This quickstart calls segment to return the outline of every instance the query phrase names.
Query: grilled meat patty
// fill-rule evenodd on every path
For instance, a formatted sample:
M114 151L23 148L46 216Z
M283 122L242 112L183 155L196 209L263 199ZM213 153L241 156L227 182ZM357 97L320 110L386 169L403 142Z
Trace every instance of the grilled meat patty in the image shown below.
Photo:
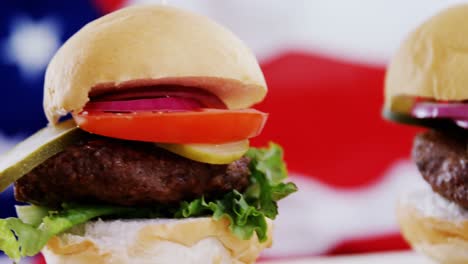
M17 200L29 203L54 207L66 202L101 203L128 206L142 206L158 204L170 204L199 197L203 195L210 197L223 194L234 189L241 191L248 187L250 172L248 166L251 161L247 158L242 158L228 165L212 165L190 160L157 147L154 144L105 138L100 138L72 146L52 157L29 173L18 180L15 184L15 195Z
M433 190L447 199L452 201L465 208L468 208L468 133L462 130L448 132L430 131L419 135L415 138L412 154L414 160L419 170L426 181L431 185Z

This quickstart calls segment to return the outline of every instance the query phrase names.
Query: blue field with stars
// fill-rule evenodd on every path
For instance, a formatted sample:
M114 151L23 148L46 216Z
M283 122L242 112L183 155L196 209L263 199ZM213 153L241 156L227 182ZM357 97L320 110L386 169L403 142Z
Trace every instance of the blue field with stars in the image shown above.
M43 83L45 71L49 61L58 48L73 34L87 23L101 15L93 1L88 0L72 1L50 0L37 1L25 0L1 0L0 5L0 77L2 81L1 89L0 118L0 153L4 153L18 142L46 125L46 120L42 109ZM0 194L0 219L15 215L13 192L11 187L7 191Z

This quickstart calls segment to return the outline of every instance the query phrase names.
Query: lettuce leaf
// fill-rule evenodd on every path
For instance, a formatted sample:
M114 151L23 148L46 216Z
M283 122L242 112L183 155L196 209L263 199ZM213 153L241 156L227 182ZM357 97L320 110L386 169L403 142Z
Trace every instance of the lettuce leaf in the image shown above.
M287 178L287 174L286 165L283 159L283 152L282 148L278 144L270 143L268 148L250 148L246 155L251 158L251 170L258 172L263 173L267 180L270 185L275 185L280 183Z
M266 218L275 219L278 213L277 201L296 191L297 187L292 183L282 183L287 177L286 167L283 160L283 150L277 145L271 143L269 147L260 149L251 148L246 155L251 158L250 168L251 174L250 185L244 194L234 190L217 199L207 200L203 197L190 201L181 202L177 208L160 205L156 205L150 208L137 208L101 205L63 204L61 210L52 210L36 206L24 207L19 207L20 219L16 218L0 219L0 251L4 251L10 258L18 261L23 257L36 255L47 244L48 240L54 236L62 233L77 225L85 223L93 219L100 218L116 219L121 218L155 218L159 217L182 218L205 216L211 216L216 220L227 218L230 222L229 228L233 234L242 239L250 239L255 233L261 242L266 241L268 232Z
M8 223L8 219L1 219L0 222L0 250L4 252L9 258L14 260L18 262L22 256L21 252L20 251L20 246L19 242L12 231L12 226ZM14 218L9 218L12 219Z
M29 224L35 227L39 226L42 222L43 218L49 215L49 210L46 208L38 206L32 205L21 206L17 205L19 206L15 206L17 215L18 215L19 220L20 218L24 223Z
M63 208L60 212L49 210L47 216L43 218L41 224L28 224L18 218L14 218L0 219L0 250L4 251L10 258L19 261L21 257L32 256L38 254L50 238L67 230L75 226L86 222L97 217L109 215L115 215L124 214L136 209L119 207L97 206L69 206L64 203ZM36 207L37 214L43 214L44 208Z
M242 239L250 239L255 231L260 241L264 242L267 238L267 223L264 215L253 206L248 203L243 195L237 191L233 191L224 196L223 199L217 200L207 203L203 197L190 202L186 202L182 203L180 208L175 217L180 218L184 218L208 215L212 215L213 219L218 220L224 217L228 218L230 222L230 229L233 234Z
M234 191L225 195L223 199L210 202L206 202L203 197L190 202L183 202L180 209L176 214L177 217L192 217L204 215L208 213L213 214L213 218L217 220L223 217L227 217L230 221L230 230L237 236L242 239L250 239L255 231L261 242L266 241L267 237L267 225L265 217L275 219L278 214L278 210L277 201L297 191L297 187L292 183L283 183L282 181L287 178L286 166L283 160L283 151L279 145L271 143L269 148L251 148L246 155L251 158L250 168L251 174L250 185L248 189L244 194Z

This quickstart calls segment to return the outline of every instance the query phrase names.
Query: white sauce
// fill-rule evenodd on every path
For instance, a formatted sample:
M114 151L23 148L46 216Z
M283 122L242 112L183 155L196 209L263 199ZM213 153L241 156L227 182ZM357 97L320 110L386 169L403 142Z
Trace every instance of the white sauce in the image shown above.
M444 198L438 194L429 189L424 189L426 190L421 190L404 195L401 199L401 203L405 204L409 203L416 208L427 217L431 217L440 218L446 220L458 222L464 221L468 221L468 210L463 208L456 204Z

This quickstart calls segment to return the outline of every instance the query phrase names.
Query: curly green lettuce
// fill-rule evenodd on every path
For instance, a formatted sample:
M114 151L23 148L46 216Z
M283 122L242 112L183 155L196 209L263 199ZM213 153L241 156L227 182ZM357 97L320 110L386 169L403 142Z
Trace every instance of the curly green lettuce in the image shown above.
M251 159L250 168L251 174L250 185L243 194L235 190L228 193L219 199L207 200L203 197L190 201L181 202L177 208L158 205L150 208L135 208L115 206L95 205L63 204L61 210L52 210L36 206L22 206L17 208L19 218L0 219L0 249L12 259L18 262L22 257L33 256L40 252L49 239L68 230L73 227L97 218L115 219L120 218L155 218L159 217L182 218L205 216L211 216L216 220L224 218L229 219L231 232L241 239L250 239L255 233L261 242L267 241L267 225L266 218L275 219L278 214L277 201L298 190L294 183L282 183L287 177L287 172L283 157L283 152L280 146L270 143L269 148L251 148L246 155Z

